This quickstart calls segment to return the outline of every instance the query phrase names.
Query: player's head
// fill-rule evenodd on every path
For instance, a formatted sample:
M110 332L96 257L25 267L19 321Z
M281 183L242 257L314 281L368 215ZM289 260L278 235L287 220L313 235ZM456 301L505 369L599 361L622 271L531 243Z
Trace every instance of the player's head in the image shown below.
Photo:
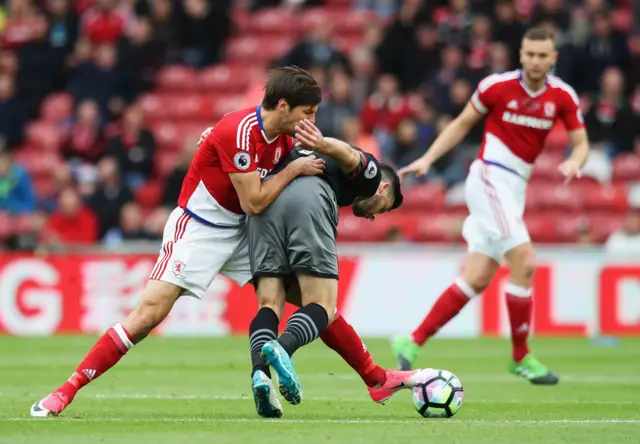
M315 122L315 114L321 101L321 88L309 72L296 66L286 66L271 71L266 86L262 106L265 110L275 112L279 129L283 133L294 136L296 124L305 118Z
M557 54L554 33L543 27L531 28L526 32L523 38L520 51L520 61L526 76L530 79L535 81L543 79L551 69L557 60Z
M376 215L396 209L402 204L403 198L399 176L391 166L383 163L380 164L381 174L381 181L376 193L373 197L357 199L352 206L354 216L374 219Z

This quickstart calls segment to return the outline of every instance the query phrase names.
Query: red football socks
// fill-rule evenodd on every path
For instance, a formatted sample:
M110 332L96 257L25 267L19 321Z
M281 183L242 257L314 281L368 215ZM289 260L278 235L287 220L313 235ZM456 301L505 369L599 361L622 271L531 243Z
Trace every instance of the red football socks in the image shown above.
M531 289L525 289L509 283L506 288L506 299L508 312L510 320L512 345L513 347L513 358L516 363L520 362L529 352L527 341L530 330L532 309L532 304Z
M128 332L119 324L111 328L102 336L98 340L65 384L55 391L64 393L72 400L78 390L100 376L116 364L127 352L134 344Z
M460 312L461 309L469 302L470 298L475 295L470 288L462 282L458 281L450 286L437 300L431 310L422 322L412 334L412 340L417 344L421 346L442 327ZM462 286L467 287L463 292Z
M320 336L323 342L330 348L337 352L359 375L368 387L373 387L382 386L386 381L386 370L376 364L363 342L351 325L339 314L336 314L335 320Z

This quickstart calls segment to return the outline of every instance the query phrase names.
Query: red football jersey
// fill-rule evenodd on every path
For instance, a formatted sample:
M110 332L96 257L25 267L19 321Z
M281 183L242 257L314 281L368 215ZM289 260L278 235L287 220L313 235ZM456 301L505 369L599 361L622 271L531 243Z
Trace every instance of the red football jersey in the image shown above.
M569 132L584 127L578 97L572 87L555 76L549 75L545 85L540 91L532 92L523 81L521 70L500 74L494 74L487 77L480 82L471 99L472 106L479 112L486 115L482 147L479 153L481 159L508 167L525 176L529 175L532 165L544 147L546 138L557 120L561 119Z
M210 132L202 140L186 174L178 201L179 206L211 224L227 225L240 222L244 216L238 196L228 173L248 173L258 170L261 180L293 149L293 142L291 137L281 134L272 140L268 140L260 116L260 106L226 114Z

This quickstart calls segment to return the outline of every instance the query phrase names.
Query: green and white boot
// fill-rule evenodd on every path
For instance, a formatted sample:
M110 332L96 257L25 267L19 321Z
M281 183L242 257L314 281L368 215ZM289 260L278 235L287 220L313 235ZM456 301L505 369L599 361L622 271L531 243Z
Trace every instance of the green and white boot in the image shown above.
M392 348L397 360L399 369L405 371L412 370L414 364L420 352L420 346L413 342L412 338L408 335L397 335L392 340Z
M523 358L521 362L516 363L512 360L509 364L509 370L512 374L523 377L528 380L533 384L540 385L554 385L558 383L559 379L556 375L549 371L547 367L542 364L530 353Z

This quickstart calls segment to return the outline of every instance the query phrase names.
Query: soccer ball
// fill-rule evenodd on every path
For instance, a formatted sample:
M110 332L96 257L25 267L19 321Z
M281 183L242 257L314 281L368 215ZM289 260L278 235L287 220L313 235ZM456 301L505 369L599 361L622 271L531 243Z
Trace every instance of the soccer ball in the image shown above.
M415 408L422 416L430 418L448 418L452 416L459 410L462 405L464 396L463 388L459 379L452 373L446 370L430 369L421 370L421 381L413 386L412 397Z

